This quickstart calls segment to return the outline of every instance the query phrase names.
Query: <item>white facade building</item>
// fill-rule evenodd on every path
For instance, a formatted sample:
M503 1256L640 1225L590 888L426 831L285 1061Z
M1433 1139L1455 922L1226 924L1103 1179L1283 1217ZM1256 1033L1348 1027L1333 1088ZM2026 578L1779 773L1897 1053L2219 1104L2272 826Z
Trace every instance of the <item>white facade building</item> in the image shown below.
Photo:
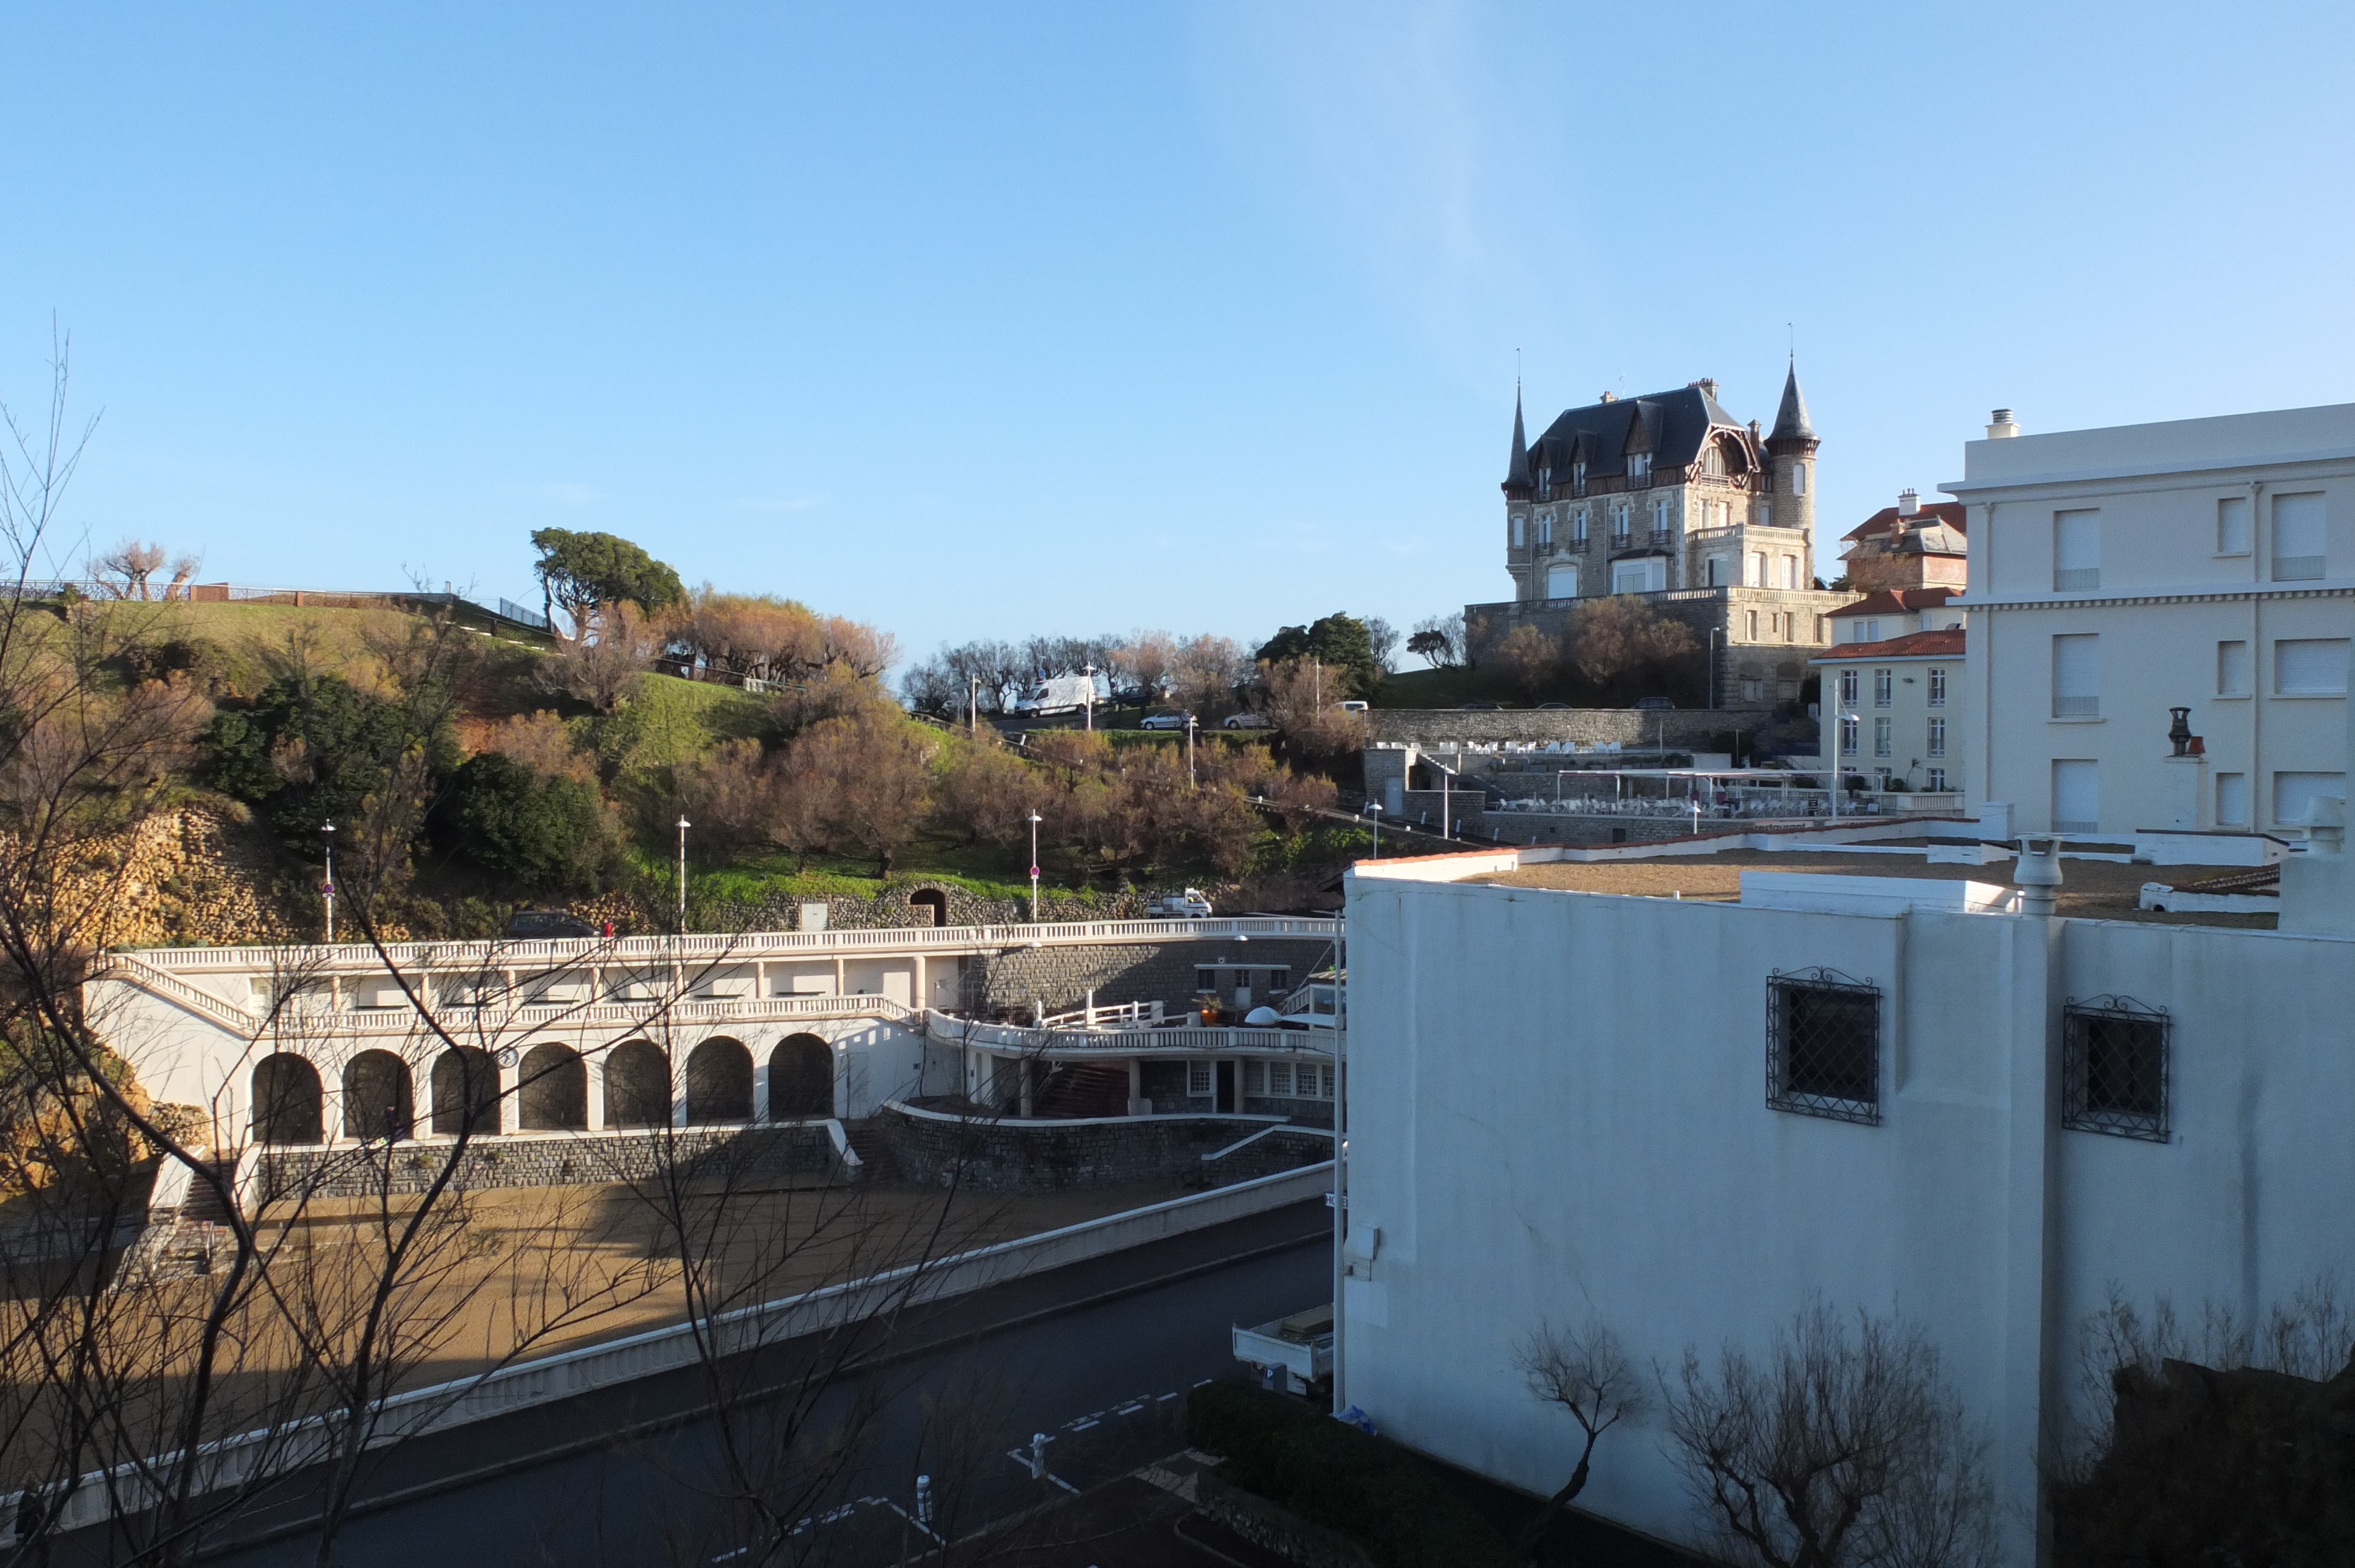
M2355 634L2355 404L2041 435L2019 435L2007 412L1965 451L1965 478L1944 487L1968 505L1971 547L1970 641L1966 790L1973 802L1993 802L1998 834L2024 830L2108 834L2160 827L2256 832L2301 828L2317 796L2340 794L2350 638ZM2185 707L2201 752L2180 766L2162 766L2172 708Z
M1964 776L1962 709L1966 633L1959 630L1915 632L1879 641L1839 645L1811 662L1821 676L1819 756L1844 771L1858 772L1879 786L1900 780L1907 789L1940 793L1957 788Z
M1404 1443L1541 1495L1562 1484L1577 1451L1567 1418L1529 1394L1515 1351L1543 1325L1607 1324L1640 1370L1735 1344L1758 1352L1808 1303L1903 1316L1934 1340L1948 1378L1988 1436L2007 1563L2038 1562L2040 1446L2077 1387L2079 1331L2114 1287L2146 1308L2162 1294L2189 1312L2213 1301L2248 1320L2345 1264L2355 1164L2345 1109L2355 1101L2355 939L2335 937L2004 913L2004 889L1893 878L1772 876L1734 905L1453 881L1512 864L1507 853L1359 864L1348 880L1351 982L1339 1398ZM1656 1401L1651 1414L1605 1436L1581 1506L1629 1527L1699 1546L1709 1539L1671 1456ZM2350 877L2292 879L2285 926L2352 932ZM1828 996L1841 1022L1839 1061L1792 1059L1793 1008ZM2082 1052L2097 1022L2134 1065L2097 1080ZM1662 957L1707 978L1676 983ZM1788 884L1842 884L1809 899ZM2332 910L2296 908L2317 888Z

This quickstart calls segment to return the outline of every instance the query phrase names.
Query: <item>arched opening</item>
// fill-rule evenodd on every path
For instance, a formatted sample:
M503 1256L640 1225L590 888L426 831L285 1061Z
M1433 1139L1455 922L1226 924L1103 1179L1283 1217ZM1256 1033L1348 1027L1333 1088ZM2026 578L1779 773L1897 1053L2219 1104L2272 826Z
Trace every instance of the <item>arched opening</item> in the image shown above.
M769 1113L772 1120L832 1117L834 1110L834 1054L828 1043L814 1034L799 1033L789 1036L773 1050L769 1072Z
M704 1042L691 1052L685 1072L687 1120L693 1125L751 1120L753 1102L753 1064L749 1051L740 1043L730 1038L716 1037Z
M587 1128L587 1075L585 1064L576 1051L560 1044L549 1043L534 1047L522 1058L518 1093L519 1122L525 1130L581 1130Z
M365 1140L409 1139L413 1133L413 1086L407 1064L399 1055L385 1050L368 1050L352 1056L343 1072L343 1125L346 1137Z
M499 1130L500 1077L490 1052L475 1047L457 1047L443 1051L433 1064L431 1074L432 1132L446 1136L496 1134Z
M671 1082L669 1060L663 1050L647 1041L634 1040L617 1045L607 1055L604 1067L605 1096L604 1124L607 1128L636 1128L666 1126L671 1122Z
M921 889L910 895L909 903L911 909L921 913L916 924L938 927L949 925L946 894L940 889Z
M250 1081L255 1137L264 1144L290 1145L320 1143L324 1136L324 1098L321 1079L312 1063L298 1055L282 1052L263 1057L254 1067Z

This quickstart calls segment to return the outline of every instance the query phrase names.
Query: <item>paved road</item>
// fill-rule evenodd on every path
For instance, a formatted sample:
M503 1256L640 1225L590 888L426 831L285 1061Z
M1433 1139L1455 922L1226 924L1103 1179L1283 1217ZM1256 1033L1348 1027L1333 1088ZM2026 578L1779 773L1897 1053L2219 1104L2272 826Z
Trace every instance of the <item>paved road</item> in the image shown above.
M797 1528L795 1560L854 1565L893 1562L917 1545L915 1475L933 1475L932 1520L951 1537L1181 1447L1183 1393L1197 1383L1236 1372L1227 1333L1330 1298L1330 1212L1310 1202L1164 1241L931 1307L910 1318L880 1363L833 1382L795 1427L805 1443L826 1426L855 1425L866 1435L824 1494L792 1493L783 1516ZM523 1563L606 1564L726 1563L760 1532L757 1522L710 1495L725 1448L710 1418L677 1419L699 1403L693 1372L643 1382L456 1430L395 1449L378 1461L336 1556L347 1568ZM260 1568L315 1561L310 1507L297 1478L272 1506L252 1510L208 1560ZM735 1452L778 1476L785 1397L757 1403L741 1425ZM105 1561L104 1542L91 1531L59 1543L59 1563ZM1035 1432L1048 1433L1045 1481L1031 1478L1026 1450ZM760 1368L763 1385L791 1366Z

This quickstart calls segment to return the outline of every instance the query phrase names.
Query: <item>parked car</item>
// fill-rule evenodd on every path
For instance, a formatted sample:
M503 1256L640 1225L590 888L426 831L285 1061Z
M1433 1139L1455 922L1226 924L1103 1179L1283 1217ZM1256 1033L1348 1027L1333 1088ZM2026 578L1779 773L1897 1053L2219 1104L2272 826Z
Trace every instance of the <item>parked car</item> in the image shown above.
M530 939L558 939L594 938L599 934L596 927L581 917L561 911L525 910L513 913L506 926L506 935L510 938Z
M1347 713L1363 714L1369 711L1369 704L1362 700L1344 700L1334 705L1337 710Z
M1199 890L1188 887L1181 893L1163 894L1148 901L1146 907L1146 915L1151 917L1178 918L1209 918L1213 913L1212 905Z
M1182 712L1166 712L1147 715L1139 722L1139 728L1146 730L1182 730L1186 728L1191 715Z
M1660 694L1637 698L1632 705L1636 710L1672 710L1677 706L1671 699Z
M1244 712L1231 715L1223 721L1223 727L1230 730L1274 728L1273 721L1260 714Z

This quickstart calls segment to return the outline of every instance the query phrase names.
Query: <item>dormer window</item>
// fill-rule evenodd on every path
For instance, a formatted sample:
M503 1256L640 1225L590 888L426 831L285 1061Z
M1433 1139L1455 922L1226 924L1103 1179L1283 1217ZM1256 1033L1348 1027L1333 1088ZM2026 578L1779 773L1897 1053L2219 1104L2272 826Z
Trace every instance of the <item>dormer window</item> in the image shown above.
M1551 471L1550 466L1540 468L1539 474L1539 487L1541 497L1550 496L1551 486Z
M1586 493L1587 486L1586 463L1582 458L1572 462L1572 482L1573 493L1582 495Z
M1650 477L1651 454L1647 452L1632 452L1627 455L1627 472L1630 484L1648 484Z

